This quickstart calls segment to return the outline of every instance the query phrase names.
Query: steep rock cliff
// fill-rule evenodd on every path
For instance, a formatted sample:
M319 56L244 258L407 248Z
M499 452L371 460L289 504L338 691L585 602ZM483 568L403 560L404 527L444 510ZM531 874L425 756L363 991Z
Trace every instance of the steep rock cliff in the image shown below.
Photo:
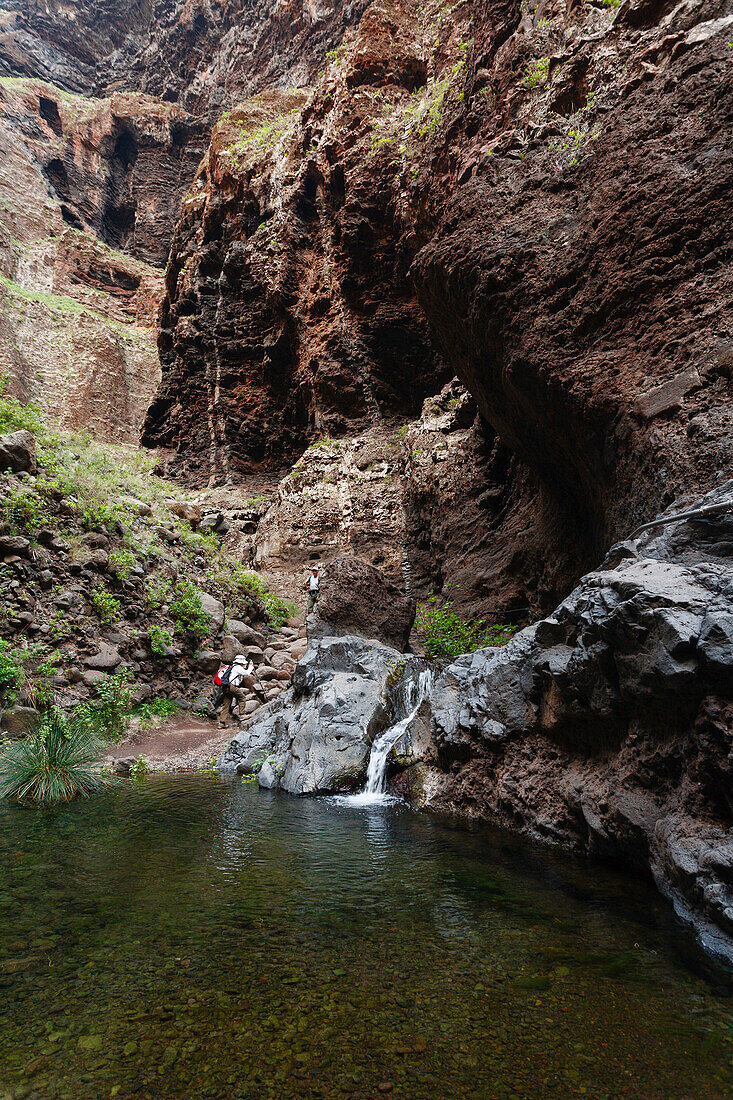
M161 274L181 205L208 144L211 126L223 108L267 83L302 85L313 77L328 50L338 46L345 27L358 21L363 4L257 3L168 0L115 4L77 0L64 4L2 2L0 6L0 137L1 171L0 262L4 314L0 329L0 366L9 372L14 393L37 401L64 427L84 426L107 438L135 439L159 375L153 330L161 291Z
M730 459L731 277L726 235L731 212L730 71L726 33L731 21L720 4L585 6L542 4L533 14L496 2L414 6L406 0L374 0L310 93L267 93L243 104L222 120L183 210L167 274L160 346L164 381L146 422L144 441L173 448L178 471L193 479L223 478L290 462L314 437L362 432L366 426L415 416L425 398L456 372L472 393L485 426L479 466L502 467L502 482L482 524L486 548L484 604L549 610L611 542L691 488L707 488ZM428 577L417 553L414 571Z

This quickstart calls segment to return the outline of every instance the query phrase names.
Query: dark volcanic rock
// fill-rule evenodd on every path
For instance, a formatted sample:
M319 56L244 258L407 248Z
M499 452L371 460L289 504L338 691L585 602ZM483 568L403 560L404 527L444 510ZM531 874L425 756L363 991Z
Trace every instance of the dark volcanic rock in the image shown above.
M504 647L463 656L444 669L431 694L433 735L441 768L447 772L437 804L600 855L617 857L652 874L683 916L693 920L707 947L733 962L733 899L727 867L730 857L728 832L733 824L733 648L730 609L733 598L733 567L724 545L731 519L724 515L702 535L694 523L676 523L642 537L631 551L609 555L610 566L587 575L552 615L520 633ZM733 499L733 482L701 503Z
M308 794L356 787L363 779L373 736L386 722L381 690L387 675L399 659L399 652L380 643L346 635L340 637L326 637L312 643L293 676L293 685L246 724L216 765L224 772L245 771L253 762L268 757L259 774L260 786L279 787L294 794Z
M345 634L357 635L376 640L402 651L407 647L415 613L415 603L401 593L377 568L357 557L341 554L330 562L321 581L319 597L309 625L309 638L314 639Z
M36 452L35 439L31 433L23 430L14 432L0 436L0 470L10 470L15 473L20 472L36 473Z

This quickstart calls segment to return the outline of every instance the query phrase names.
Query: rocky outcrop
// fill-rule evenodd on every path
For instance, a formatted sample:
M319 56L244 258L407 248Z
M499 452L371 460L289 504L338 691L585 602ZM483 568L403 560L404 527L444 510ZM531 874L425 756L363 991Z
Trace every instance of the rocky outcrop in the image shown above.
M157 0L153 3L114 5L77 0L72 5L44 4L4 5L0 13L0 226L0 369L11 374L11 391L22 399L34 399L62 428L87 428L103 438L137 441L141 421L159 377L154 327L162 288L161 276L182 202L207 146L212 126L223 110L264 84L308 85L328 51L338 46L346 27L359 21L363 2L322 7L308 3L281 5L270 0L254 5L236 0L191 5L187 0Z
M376 641L347 635L340 637L326 637L312 643L293 674L291 687L247 723L216 764L221 772L258 772L260 786L277 787L294 794L314 794L358 787L363 780L371 743L376 732L386 724L386 714L382 698L383 685L389 673L399 663L400 653Z
M683 917L693 920L707 947L733 962L733 897L730 887L733 757L733 568L733 482L698 502L701 507L728 502L728 509L701 519L671 524L613 548L601 568L587 575L553 614L516 635L505 647L462 656L443 670L430 694L430 720L440 774L430 804L502 824L537 837L649 871Z
M473 396L482 421L471 437L472 503L467 512L452 504L430 532L413 523L414 573L438 585L444 580L439 549L459 545L472 516L473 605L495 612L549 610L619 537L691 488L707 489L730 458L729 267L725 243L731 171L725 106L731 100L722 6L696 3L677 11L544 5L532 15L489 2L453 10L450 20L437 19L437 8L374 0L305 102L272 92L243 104L221 122L184 210L173 248L161 332L162 387L146 421L145 442L175 448L176 469L192 478L224 478L290 461L316 436L346 436L381 420L415 417L423 399L456 373ZM421 517L427 503L413 495Z
M23 400L33 399L59 428L90 430L107 439L134 441L159 375L154 328L162 285L162 271L113 247L137 241L137 254L163 260L175 207L175 194L163 166L151 151L141 153L139 166L159 181L142 196L140 174L137 184L110 185L118 136L125 127L136 127L140 139L147 126L148 150L170 137L171 110L161 110L156 121L147 117L152 105L128 96L99 102L66 95L39 80L0 82L0 368L10 376L10 392ZM122 236L112 229L123 206L130 216ZM146 209L135 222L138 206Z
M343 635L354 635L376 640L400 651L407 649L415 614L415 603L389 582L380 570L354 555L339 555L330 562L320 583L320 590L315 609L309 620L309 637L313 639Z
M153 0L147 3L101 4L96 0L76 0L72 9L31 1L19 7L4 5L0 15L0 74L40 76L67 90L87 95L103 95L117 89L136 90L182 106L196 115L216 112L264 86L305 86L312 82L328 51L338 46L346 28L357 24L368 0L334 0L326 5L297 0L284 4L275 0L212 0L193 4L188 0Z

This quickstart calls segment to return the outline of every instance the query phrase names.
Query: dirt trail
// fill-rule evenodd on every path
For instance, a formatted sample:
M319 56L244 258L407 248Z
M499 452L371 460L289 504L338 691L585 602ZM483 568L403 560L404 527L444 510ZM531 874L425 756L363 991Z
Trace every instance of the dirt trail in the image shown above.
M114 771L117 761L135 758L143 755L152 769L163 771L177 771L200 770L206 767L212 758L221 754L238 731L238 724L234 723L223 729L217 729L216 723L202 718L175 716L158 725L133 732L114 747L107 757L106 764Z

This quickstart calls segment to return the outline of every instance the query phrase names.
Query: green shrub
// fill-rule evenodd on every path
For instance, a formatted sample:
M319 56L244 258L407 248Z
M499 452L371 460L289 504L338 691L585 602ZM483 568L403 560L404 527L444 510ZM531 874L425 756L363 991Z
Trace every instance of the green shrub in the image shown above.
M12 648L9 642L0 639L0 704L6 706L12 704L18 692L25 682L25 671L17 650Z
M484 620L470 621L462 619L449 603L438 605L437 597L432 596L427 603L418 605L416 627L429 657L442 658L451 658L486 647L501 645L508 641L518 628L510 625L487 625Z
M172 637L169 632L156 625L154 625L149 628L148 636L150 648L153 654L157 656L164 656L167 648L171 646L172 642Z
M132 714L144 722L149 721L154 718L164 718L169 717L177 713L179 709L178 704L173 700L165 698L159 698L138 704L132 708Z
M141 754L130 768L130 776L133 778L141 778L148 774L151 770L150 764L145 756Z
M36 493L28 489L22 488L6 495L0 507L8 524L12 529L28 531L37 529L42 524L46 511L44 503Z
M15 701L21 689L25 689L35 706L47 705L53 694L51 680L57 669L60 659L57 654L43 655L47 653L46 647L41 644L33 644L22 647L11 647L7 641L0 639L0 705L9 706Z
M132 691L129 686L132 676L128 669L124 669L120 672L107 677L98 684L96 698L75 708L74 713L84 720L100 734L109 738L119 738L124 733L132 712Z
M268 621L276 629L280 628L292 617L299 614L299 608L293 601L279 597L271 592L265 580L256 573L240 569L238 576L238 583L242 591L259 599L264 605Z
M194 532L189 523L185 521L181 521L179 525L181 544L188 549L196 553L203 553L207 555L216 555L220 549L220 540L214 531L203 533Z
M197 639L206 638L211 634L211 616L203 610L200 593L190 581L180 581L174 589L174 597L170 602L169 613L181 632Z
M103 750L102 743L93 725L85 715L75 713L67 717L55 706L40 714L26 739L7 745L0 759L0 796L13 799L22 803L35 803L49 806L69 801L78 796L88 796L97 791L104 783L102 776L92 771L91 766Z
M548 57L544 57L528 64L525 71L525 75L521 82L527 88L543 87L547 84L549 71L550 60Z
M161 578L157 578L147 583L145 594L145 601L147 606L152 610L159 610L164 603L168 601L170 597L171 587L170 582Z
M114 527L119 518L120 510L116 505L110 506L100 501L87 502L79 517L79 522L84 530L90 531L109 526Z
M92 591L91 600L101 623L107 625L113 622L120 615L120 603L102 584Z
M136 560L134 554L128 550L123 549L118 551L113 551L109 556L109 563L112 570L120 579L124 581L128 579Z

